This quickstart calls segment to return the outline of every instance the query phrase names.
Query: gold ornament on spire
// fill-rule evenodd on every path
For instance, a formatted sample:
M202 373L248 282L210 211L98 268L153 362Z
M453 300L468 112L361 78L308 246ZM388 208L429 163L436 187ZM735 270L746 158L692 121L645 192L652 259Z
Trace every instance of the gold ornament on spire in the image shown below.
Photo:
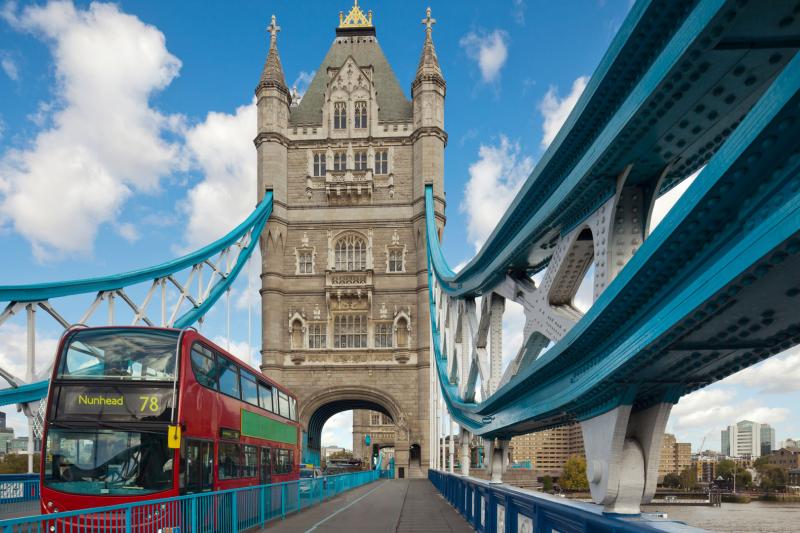
M368 11L367 15L358 7L358 0L354 0L354 4L345 18L343 11L340 11L339 16L340 21L339 28L369 28L373 27L372 20L372 10Z

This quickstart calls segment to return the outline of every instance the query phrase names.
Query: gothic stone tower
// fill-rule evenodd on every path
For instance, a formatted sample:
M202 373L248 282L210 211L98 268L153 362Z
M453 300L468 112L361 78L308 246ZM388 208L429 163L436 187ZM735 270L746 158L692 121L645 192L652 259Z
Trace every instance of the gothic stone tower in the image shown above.
M305 461L318 461L322 426L335 413L351 409L377 411L391 419L389 437L384 423L382 445L395 447L396 466L408 475L410 461L424 470L428 464L430 372L428 299L424 225L424 185L434 186L439 227L444 225L443 156L446 139L443 122L445 86L432 41L430 12L425 20L426 32L420 63L408 101L378 43L370 11L366 16L356 4L345 17L341 12L335 38L302 100L287 89L275 39L279 30L273 16L269 52L257 90L258 132L255 141L258 157L258 194L273 191L273 213L262 237L262 370L297 393L300 403L300 419L306 432ZM354 438L363 443L363 431Z

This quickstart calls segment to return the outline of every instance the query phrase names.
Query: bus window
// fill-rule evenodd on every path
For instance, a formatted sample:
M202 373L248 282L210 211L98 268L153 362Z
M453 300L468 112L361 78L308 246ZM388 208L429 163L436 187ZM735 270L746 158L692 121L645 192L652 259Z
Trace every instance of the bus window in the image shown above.
M141 329L107 329L77 331L71 335L65 349L57 377L63 379L100 380L160 381L173 381L175 374L175 364L178 333L173 331L165 331Z
M273 473L278 474L284 474L292 472L292 458L293 454L290 450L282 449L273 449L274 456L273 463Z
M272 388L259 382L258 386L259 394L259 406L263 409L274 412L273 403Z
M289 400L287 395L281 391L278 391L279 407L279 412L280 416L288 419L290 414L289 411Z
M218 446L218 470L220 479L232 479L240 477L241 463L241 448L239 444L234 443L220 442Z
M217 362L220 367L219 384L219 391L225 394L232 396L236 398L240 398L239 379L238 372L239 368L236 364L222 357L219 357Z
M217 389L217 383L216 378L219 371L217 370L214 354L198 345L194 345L191 352L191 360L192 366L196 380L201 384L215 390Z
M259 405L258 401L257 388L255 377L247 371L241 370L241 386L242 400L257 406Z
M258 474L257 470L258 466L257 461L257 449L255 446L245 445L243 447L243 456L242 469L241 473L242 477L256 477Z
M293 397L289 397L289 407L290 419L294 421L296 421L297 420L296 415L296 401Z
M49 428L45 448L45 486L67 493L89 495L140 495L172 489L173 453L167 446L166 435L158 433L104 430L77 430L57 428Z

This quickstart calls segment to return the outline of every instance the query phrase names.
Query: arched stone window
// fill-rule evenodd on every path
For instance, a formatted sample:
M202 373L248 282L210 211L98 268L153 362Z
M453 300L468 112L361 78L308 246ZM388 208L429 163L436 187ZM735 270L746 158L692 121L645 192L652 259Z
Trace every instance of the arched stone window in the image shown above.
M361 129L367 127L367 101L356 101L354 108L354 127Z
M347 121L346 116L346 102L336 102L334 105L334 129L346 129L346 125Z
M335 244L335 260L334 264L337 271L355 271L366 269L367 249L366 241L360 236L353 234L346 234L338 239Z

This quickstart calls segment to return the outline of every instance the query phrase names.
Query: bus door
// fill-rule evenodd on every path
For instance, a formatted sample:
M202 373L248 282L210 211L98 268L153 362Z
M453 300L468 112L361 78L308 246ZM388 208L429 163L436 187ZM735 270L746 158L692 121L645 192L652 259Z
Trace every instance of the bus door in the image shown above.
M186 463L185 472L184 493L191 493L209 491L213 489L213 442L193 439L187 439L185 446L185 454Z
M271 484L271 473L270 448L261 447L260 450L260 484Z

